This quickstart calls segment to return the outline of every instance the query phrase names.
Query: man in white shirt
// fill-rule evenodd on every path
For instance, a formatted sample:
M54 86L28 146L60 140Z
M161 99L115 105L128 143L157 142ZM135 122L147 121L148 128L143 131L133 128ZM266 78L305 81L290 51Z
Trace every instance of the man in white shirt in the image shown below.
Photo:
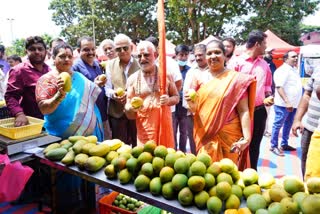
M293 51L289 51L283 56L284 64L277 69L274 74L274 79L276 90L275 89L274 105L275 117L272 129L271 142L271 146L270 151L279 156L284 156L283 151L292 151L296 150L296 149L288 145L288 141L290 132L298 105L302 95L302 86L301 81L298 70L296 68L297 63L298 59L298 54ZM278 139L280 130L283 126L281 146L279 151L278 144Z
M202 44L197 44L199 45L195 45L194 52L194 53L196 64L192 66L186 75L183 86L183 94L187 94L190 89L198 90L200 86L200 84L204 84L208 81L210 80L206 74L208 71L207 72L208 67L206 57L206 45ZM188 110L187 119L188 135L191 153L196 154L196 150L194 141L193 136L193 116ZM183 107L188 108L188 105L185 99L183 97Z

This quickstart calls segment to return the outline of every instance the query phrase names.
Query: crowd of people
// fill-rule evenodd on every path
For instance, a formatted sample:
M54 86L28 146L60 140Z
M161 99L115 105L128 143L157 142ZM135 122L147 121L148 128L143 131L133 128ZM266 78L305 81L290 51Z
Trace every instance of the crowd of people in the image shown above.
M174 58L166 56L166 83L165 93L161 93L161 72L159 68L158 39L151 36L137 43L136 53L133 55L133 43L126 34L117 34L115 38L102 41L99 47L104 53L104 61L99 61L96 55L96 45L92 37L84 36L78 39L76 51L79 56L75 59L73 48L61 39L53 39L48 48L41 37L35 36L27 38L25 46L28 59L22 62L18 56L10 56L5 59L5 48L0 45L1 87L0 100L4 98L11 115L15 118L15 126L22 126L28 123L26 116L30 116L45 119L45 130L50 134L65 138L72 135L96 135L100 141L113 138L117 138L130 145L135 146L151 140L158 142L160 121L164 118L172 124L173 138L167 139L169 145L186 153L188 141L191 153L207 152L215 162L226 157L231 159L242 169L249 167L257 169L261 141L264 135L271 134L270 151L279 156L284 156L284 152L297 150L288 144L290 130L296 135L298 128L302 132L302 157L301 164L303 175L312 134L317 133L318 121L320 117L319 102L316 91L318 86L318 77L314 74L303 90L297 68L298 53L289 50L283 57L283 65L276 69L272 61L272 50L267 49L266 34L258 30L254 30L248 36L245 51L239 55L234 55L236 43L233 38L211 41L207 44L196 44L191 48L185 44L176 45ZM66 71L72 77L72 86L69 92L64 91L64 83L59 74ZM269 111L274 111L274 121L272 127L266 127ZM131 102L137 97L142 98L142 105L136 108ZM278 138L282 127L282 139L279 147ZM302 126L302 117L307 113L306 123ZM169 110L162 114L163 107Z

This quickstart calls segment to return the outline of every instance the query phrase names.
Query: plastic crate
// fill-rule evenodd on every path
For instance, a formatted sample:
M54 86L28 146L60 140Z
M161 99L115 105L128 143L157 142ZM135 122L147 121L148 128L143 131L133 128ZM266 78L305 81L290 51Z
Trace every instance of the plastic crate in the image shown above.
M38 119L33 117L27 116L27 118L29 122L29 124L24 126L18 127L14 127L14 123L15 119L14 117L3 119L0 120L0 134L7 137L11 139L19 139L30 136L39 134L41 133L44 122L44 120Z
M103 197L99 200L99 213L102 214L118 214L116 213L125 214L137 214L137 212L131 211L126 210L112 205L113 201L115 200L119 193L117 192L111 192L111 193ZM139 210L141 208L140 206Z

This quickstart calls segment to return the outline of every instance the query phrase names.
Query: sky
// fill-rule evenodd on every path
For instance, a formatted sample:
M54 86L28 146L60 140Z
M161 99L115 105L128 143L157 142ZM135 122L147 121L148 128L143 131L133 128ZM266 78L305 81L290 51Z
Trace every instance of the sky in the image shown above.
M10 44L12 40L18 38L25 38L29 36L42 35L46 33L55 37L59 35L61 29L55 25L51 19L52 11L48 10L50 0L0 0L0 8L1 6L0 15L0 40L6 45Z
M0 39L5 45L9 45L13 39L20 38L25 38L32 35L42 35L46 33L54 37L59 36L61 28L55 25L51 19L52 11L48 11L49 4L51 0L0 0L1 9L0 14ZM320 6L319 9L316 13L303 19L303 23L309 25L313 25L320 26L320 22L318 21L320 18Z

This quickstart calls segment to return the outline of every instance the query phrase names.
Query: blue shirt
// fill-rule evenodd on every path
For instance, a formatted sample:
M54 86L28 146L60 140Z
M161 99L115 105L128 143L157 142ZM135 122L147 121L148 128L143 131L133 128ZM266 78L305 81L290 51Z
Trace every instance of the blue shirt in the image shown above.
M2 70L4 73L5 74L7 74L10 69L10 66L6 60L0 59L0 66Z
M98 61L94 61L94 62L93 66L91 66L85 62L80 58L78 58L74 63L72 67L72 70L75 71L82 73L85 77L93 82L95 78L103 73L99 65ZM105 94L105 90L104 87L101 87L102 90L96 102L97 105L99 109L101 115L102 121L106 121L107 119L107 110L108 100Z

